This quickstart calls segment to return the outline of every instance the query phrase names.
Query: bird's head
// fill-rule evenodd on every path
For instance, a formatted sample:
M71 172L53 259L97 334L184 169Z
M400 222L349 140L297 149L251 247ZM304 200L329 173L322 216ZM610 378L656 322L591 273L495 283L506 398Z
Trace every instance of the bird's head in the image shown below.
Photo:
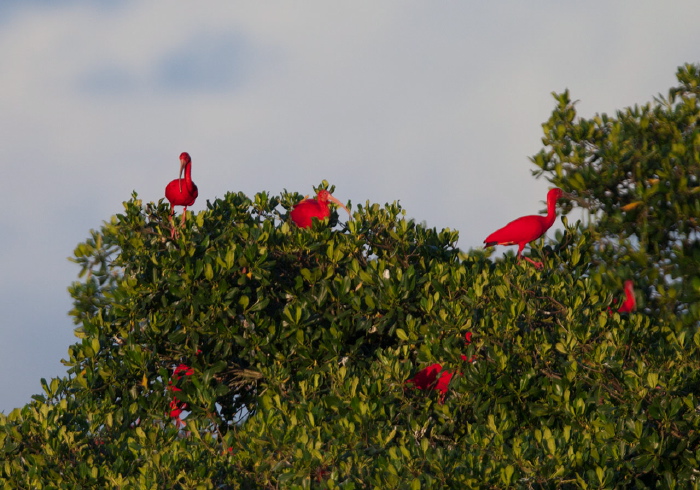
M557 188L552 188L554 189L549 190L547 195L547 199L548 201L552 200L556 202L559 199L565 196L565 194L561 189Z
M326 190L322 188L317 194L317 201L320 203L324 203L332 202L343 208L347 212L349 216L351 216L350 212L346 206L341 202L333 196Z
M186 152L182 152L179 158L180 162L181 174L186 165L191 164L191 159L190 155Z
M187 166L187 165L191 164L191 159L190 155L186 152L182 152L179 158L180 158L180 160L179 183L180 192L182 192L182 176L184 171Z

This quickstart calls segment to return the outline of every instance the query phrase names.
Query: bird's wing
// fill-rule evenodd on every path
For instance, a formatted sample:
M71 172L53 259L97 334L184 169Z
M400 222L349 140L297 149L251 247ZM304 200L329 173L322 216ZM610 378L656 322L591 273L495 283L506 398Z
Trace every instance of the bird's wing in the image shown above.
M512 221L502 228L494 232L484 240L485 246L500 245L510 245L522 243L528 243L540 237L546 230L544 226L545 217L537 215L530 215L518 218Z

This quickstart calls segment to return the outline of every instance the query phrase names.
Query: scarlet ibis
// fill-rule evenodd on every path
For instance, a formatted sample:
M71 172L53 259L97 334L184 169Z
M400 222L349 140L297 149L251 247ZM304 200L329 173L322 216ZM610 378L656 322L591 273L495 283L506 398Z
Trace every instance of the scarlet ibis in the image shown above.
M635 309L636 305L636 301L634 293L634 284L632 280L627 280L624 284L625 299L621 306L617 311L620 313L630 313Z
M171 206L171 222L174 212L174 206L184 206L182 224L186 222L187 207L193 205L198 195L198 189L192 180L191 175L191 160L190 156L186 151L180 154L180 169L179 178L172 181L165 187L165 195ZM175 237L175 226L173 225L171 237ZM184 180L182 177L184 171Z
M443 403L448 390L449 384L453 375L451 372L442 370L442 365L438 363L434 363L419 371L413 378L408 379L406 382L414 385L417 389L424 390L429 390L434 389L441 393L440 399L440 403ZM472 333L468 331L465 335L465 343L470 345L472 338ZM469 359L463 354L460 356L463 361L474 362L476 356L474 355Z
M330 216L329 201L334 203L345 209L350 217L350 212L347 207L334 197L326 190L323 189L317 192L316 199L305 199L295 205L290 214L292 221L298 226L302 228L307 228L311 226L313 217L322 220Z
M419 371L414 377L407 380L406 383L412 383L417 389L426 390L435 389L441 393L441 399L445 396L448 390L448 386L453 374L448 371L442 371L442 365L439 363L434 363Z
M188 406L187 403L183 402L176 397L173 397L173 400L170 401L169 406L170 410L169 415L171 418L175 419L175 424L179 427L186 425L181 417L183 411L187 410Z
M177 396L173 396L173 398L169 404L170 411L169 416L174 419L177 426L179 427L185 425L181 417L182 412L188 409L188 404L177 398ZM194 374L194 369L182 363L175 368L172 376L176 381L181 379L182 376L190 376ZM175 392L182 391L182 389L174 385L171 378L168 382L168 390Z
M564 192L558 188L554 188L549 191L547 195L547 216L535 215L531 215L520 217L488 236L484 241L486 247L497 245L518 245L517 259L520 260L525 245L541 237L552 225L556 217L556 213L555 209L557 200L564 196ZM528 261L532 263L536 268L540 268L544 265L527 257L523 257Z

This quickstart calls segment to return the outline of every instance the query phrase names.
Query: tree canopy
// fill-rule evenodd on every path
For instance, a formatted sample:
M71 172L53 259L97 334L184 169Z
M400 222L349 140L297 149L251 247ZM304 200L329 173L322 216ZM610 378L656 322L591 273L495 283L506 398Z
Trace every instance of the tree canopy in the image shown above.
M68 376L41 382L45 393L0 419L0 483L5 488L524 488L697 487L700 452L699 302L700 134L698 130L700 67L688 64L678 70L679 85L647 105L587 119L578 117L568 93L555 94L556 106L544 129L543 149L532 158L536 173L574 196L561 207L565 214L580 206L590 214L585 223L564 222L564 230L530 247L545 265L539 270L508 255L494 262L484 250L459 251L457 231L432 229L409 219L399 204L357 204L352 219L340 224L337 213L305 230L292 225L287 216L301 194L230 193L209 203L172 238L168 204L142 202L135 192L123 209L74 250L81 278L70 287L78 342L68 349ZM625 279L636 283L636 311L617 312ZM449 375L443 387L414 382L429 369Z

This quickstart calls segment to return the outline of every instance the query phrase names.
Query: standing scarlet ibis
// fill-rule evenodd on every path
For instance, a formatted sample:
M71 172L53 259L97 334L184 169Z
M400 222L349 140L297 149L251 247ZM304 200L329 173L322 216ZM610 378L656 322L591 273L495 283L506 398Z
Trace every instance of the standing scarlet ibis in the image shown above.
M556 213L555 209L557 200L565 195L560 188L554 188L549 191L547 195L547 216L535 215L530 215L521 217L511 222L502 228L494 232L484 240L485 247L497 245L518 245L517 259L520 260L525 245L541 237L552 225L556 217ZM536 268L540 268L544 265L527 257L523 257L528 261L532 263Z
M180 154L180 169L179 178L172 181L165 187L165 195L171 206L171 222L174 212L174 206L184 206L182 224L186 222L187 207L193 205L198 195L198 189L192 180L191 175L191 160L190 156L186 151ZM171 233L171 238L175 236L175 227L174 224ZM182 177L184 171L184 180Z
M350 212L347 207L329 193L327 190L324 189L317 192L316 199L305 199L295 205L290 214L292 221L298 226L302 228L309 228L312 224L312 218L316 218L322 220L330 216L329 201L335 203L344 209L350 217Z

